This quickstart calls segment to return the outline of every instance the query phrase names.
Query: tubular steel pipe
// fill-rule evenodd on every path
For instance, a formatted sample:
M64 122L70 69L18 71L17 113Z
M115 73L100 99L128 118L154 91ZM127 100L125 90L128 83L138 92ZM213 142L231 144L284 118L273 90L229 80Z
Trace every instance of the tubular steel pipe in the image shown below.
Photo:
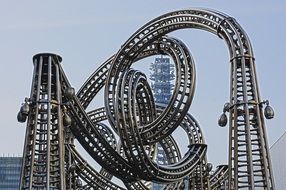
M165 183L165 189L178 189L183 188L183 180L189 179L191 189L218 189L222 184L227 185L227 189L254 189L259 188L273 190L274 185L267 139L252 48L247 35L234 18L213 10L199 9L186 9L168 13L158 17L149 22L136 31L121 47L118 52L102 64L87 80L75 95L74 90L70 84L60 64L62 58L53 54L39 54L34 57L34 71L30 98L26 99L25 108L19 115L19 121L24 121L28 117L23 157L23 166L21 176L21 189L87 189L91 188L102 189L123 189L110 181L113 175L121 179L128 189L148 189L148 181ZM219 166L213 175L209 174L209 168L206 156L206 145L200 128L197 121L187 113L193 99L196 77L194 61L187 47L182 41L166 35L172 31L189 28L205 30L216 35L225 41L229 51L231 68L230 79L230 94L229 109L223 111L229 111L229 161L228 166ZM142 72L131 69L132 64L140 59L159 54L169 55L175 64L176 72L176 81L170 102L165 108L155 104L152 92L146 76ZM171 133L181 126L187 134L189 142L189 149L183 157ZM78 141L96 162L103 168L98 172L79 155L74 146L74 138ZM87 107L103 87L105 91L105 107L86 112ZM156 143L160 143L166 155L167 165L161 165L154 162L156 151ZM110 125L103 123L106 119Z

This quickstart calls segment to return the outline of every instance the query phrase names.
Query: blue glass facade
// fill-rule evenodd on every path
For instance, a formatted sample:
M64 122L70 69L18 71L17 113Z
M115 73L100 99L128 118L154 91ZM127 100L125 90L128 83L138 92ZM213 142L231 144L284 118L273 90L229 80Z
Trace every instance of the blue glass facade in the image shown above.
M155 58L154 63L151 63L150 70L151 72L150 79L152 82L152 90L154 95L155 101L158 104L168 104L172 95L172 91L174 86L172 82L175 78L174 69L174 65L171 63L170 58L161 56L162 57ZM157 156L156 160L158 164L163 165L169 164L168 163L168 159L167 161L165 152L159 143L157 145ZM164 188L163 184L152 183L152 189L155 190L160 190ZM183 189L188 189L188 183L186 180L185 184L185 188Z
M173 86L171 83L172 80L174 80L174 65L170 63L170 58L164 58L163 56L159 58L155 58L155 59L154 63L151 63L150 70L151 71L150 80L152 80L152 89L156 103L163 104L168 104L172 94L172 90ZM157 156L156 160L158 164L163 165L169 164L168 163L165 153L163 149L158 142L157 147ZM152 188L154 190L159 190L163 189L164 185L162 184L153 183Z
M3 190L10 190L19 189L19 185L21 169L22 161L22 157L0 157L0 189Z
M285 149L286 145L286 131L271 147L270 149L271 155L273 172L274 176L275 188L278 190L285 190L286 188L286 161L285 163L286 157L286 153Z
M152 89L156 103L167 104L168 104L172 94L172 90L174 86L172 82L175 78L174 69L174 65L170 62L170 58L167 58L161 57L159 58L155 58L155 59L154 63L151 63L150 70L151 71L150 80L152 80Z

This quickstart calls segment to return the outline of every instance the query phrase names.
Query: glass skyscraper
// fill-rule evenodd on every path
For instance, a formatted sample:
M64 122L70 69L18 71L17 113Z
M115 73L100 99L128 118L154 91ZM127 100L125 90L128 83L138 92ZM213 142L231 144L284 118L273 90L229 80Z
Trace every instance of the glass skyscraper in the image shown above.
M9 157L0 157L0 189L3 190L14 190L19 189L19 185L21 169L22 161L22 157L11 157L7 156Z
M162 104L167 105L170 100L172 93L173 84L170 82L174 80L175 75L174 74L174 65L170 62L170 58L164 58L163 56L156 58L155 59L154 63L151 63L150 70L151 71L150 80L152 80L152 89L154 96L155 102L158 104ZM156 160L158 164L163 165L169 164L168 163L165 153L163 149L160 145L161 144L157 143L157 156ZM165 185L161 184L153 183L152 188L154 190L161 190L164 186Z
M275 185L277 190L285 190L286 188L286 161L285 163L286 157L286 152L284 151L286 146L286 132L271 146L270 150L271 154L272 163L274 178Z
M151 73L150 75L150 79L152 82L152 89L154 96L154 97L156 104L167 105L169 102L172 95L172 92L174 85L172 82L175 78L175 73L174 64L172 64L170 58L161 56L156 58L155 59L154 63L151 63L150 69ZM158 164L163 165L169 164L165 152L160 144L158 142L157 147L157 155L156 160ZM152 183L152 189L155 190L160 190L164 188L163 184ZM187 189L188 184L186 180L185 184L185 188L183 189Z
M168 104L170 100L172 94L172 90L174 86L175 85L171 83L175 78L174 69L174 65L170 62L170 58L165 58L162 56L163 57L155 58L155 63L151 63L150 70L151 71L150 80L152 80L152 89L156 103L163 104Z

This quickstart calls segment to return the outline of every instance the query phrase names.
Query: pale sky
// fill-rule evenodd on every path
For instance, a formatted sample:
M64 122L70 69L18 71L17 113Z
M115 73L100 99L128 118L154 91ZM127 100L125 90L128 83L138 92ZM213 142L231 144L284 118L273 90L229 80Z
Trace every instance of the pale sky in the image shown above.
M0 154L22 154L26 124L18 123L16 119L17 113L24 98L30 95L31 82L33 69L32 56L40 52L51 52L56 53L63 57L62 65L72 85L78 90L84 82L97 67L113 54L117 52L122 44L140 27L152 19L168 12L191 7L201 7L215 9L225 13L235 18L249 35L254 51L256 62L260 92L262 100L268 99L275 110L275 118L266 122L270 146L285 132L285 122L286 108L285 104L286 74L285 56L286 52L285 39L286 30L285 26L286 10L286 2L281 0L271 1L254 0L250 1L244 0L237 1L207 0L201 1L183 0L179 1L153 0L138 1L132 0L117 1L113 0L103 1L95 0L91 1L77 1L73 0L65 1L5 1L1 0L0 9L0 58L1 62L0 77L1 100L2 109L0 109L1 127L0 140ZM196 93L190 111L199 122L203 130L208 145L208 160L216 165L227 163L228 137L228 127L220 128L217 124L217 120L221 113L224 103L229 101L229 58L226 46L222 40L212 34L202 31L192 29L171 33L170 35L178 38L185 42L190 49L196 62L197 78ZM102 104L103 96L98 96L90 110ZM148 73L147 63L153 60L148 60L141 62L139 68ZM178 140L182 147L186 143L182 140Z

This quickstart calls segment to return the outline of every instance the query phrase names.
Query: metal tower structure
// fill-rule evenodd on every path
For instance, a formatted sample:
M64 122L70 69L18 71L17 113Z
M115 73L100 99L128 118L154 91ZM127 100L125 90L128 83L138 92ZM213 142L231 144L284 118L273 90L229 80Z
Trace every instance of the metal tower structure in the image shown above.
M30 98L26 98L18 114L18 120L22 122L28 121L23 154L23 164L21 178L21 189L125 189L111 182L112 175L120 178L128 189L147 189L143 181L149 181L166 184L164 189L180 189L183 180L187 179L195 185L193 189L218 189L221 184L227 181L229 190L244 189L262 189L273 190L274 186L264 116L268 119L273 117L274 113L268 101L261 101L260 97L253 52L247 35L235 19L217 11L202 9L186 9L165 14L149 22L133 34L121 47L118 52L101 65L87 80L76 94L69 82L60 63L62 58L53 54L39 54L33 57L34 71ZM206 154L207 146L204 142L202 132L196 120L187 113L193 98L196 78L194 62L188 49L182 41L166 35L174 30L192 28L205 30L216 35L225 41L229 50L231 71L230 101L225 105L219 121L219 126L226 126L228 118L225 112L229 112L229 162L228 167L218 167L206 184L203 180L206 172L211 170L206 161ZM161 107L155 103L151 88L144 73L131 69L133 63L146 57L163 54L168 55L173 59L176 73L175 84L171 98L167 106ZM182 126L188 137L189 150L185 154L181 154L177 144L172 135L173 131ZM78 141L95 161L104 168L98 171L85 161L77 151L73 142L74 138ZM95 109L89 112L84 111L102 88L105 89L105 107ZM169 165L161 165L154 162L156 149L155 144L160 142L168 160ZM109 126L102 122L108 120ZM267 105L263 113L263 104Z
M60 83L60 76L59 65L61 61L61 57L51 54L42 54L34 56L34 70L32 82L32 87L30 98L26 99L18 115L18 119L23 120L28 116L27 128L23 156L23 166L22 168L20 189L65 189L64 146L64 129L62 117L63 113L61 109L62 99L62 95Z
M170 63L170 58L161 56L156 58L155 59L154 63L151 63L150 68L151 74L149 79L153 81L152 85L152 89L156 103L166 104L167 105L172 95L172 90L174 86L171 82L175 79L174 70L174 65Z
M174 72L175 70L174 65L170 61L170 57L164 57L162 54L160 57L156 57L153 63L151 63L150 68L151 73L150 78L153 82L151 85L152 90L154 95L155 103L163 107L167 106L172 96L172 91L174 86L172 82L175 78ZM170 185L166 186L163 184L159 184L153 183L153 189L156 190L167 188L171 188L190 189L188 188L195 189L209 189L209 179L207 168L210 164L208 165L205 155L205 160L200 164L196 168L192 176L187 177L180 182L180 186L178 183L178 187ZM164 148L162 147L161 142L156 144L156 162L161 165L166 165L170 164ZM191 143L205 143L202 136L200 141L194 141ZM198 123L192 118L192 119L198 127ZM189 130L184 127L182 128L187 131ZM191 125L189 124L185 123L187 125Z
M151 85L152 91L154 95L154 99L156 104L160 104L166 107L169 102L172 95L172 90L174 86L171 82L175 79L174 70L174 65L170 62L170 58L168 57L163 57L163 55L160 56L162 57L156 57L154 61L151 64L149 69L151 70L150 79L151 80L153 81ZM156 152L155 156L156 158L156 162L161 165L167 165L169 160L166 154L164 149L161 145L160 143L156 143L156 148L155 146ZM160 184L154 183L152 185L152 189L155 190L159 190L164 188L164 184Z

